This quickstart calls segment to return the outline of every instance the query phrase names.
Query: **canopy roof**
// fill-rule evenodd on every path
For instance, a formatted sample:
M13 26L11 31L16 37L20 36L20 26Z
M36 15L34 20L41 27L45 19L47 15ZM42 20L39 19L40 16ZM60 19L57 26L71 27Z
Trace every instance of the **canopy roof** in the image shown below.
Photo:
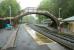
M2 20L13 19L13 17L8 17L4 18L0 18L0 20Z
M68 22L74 22L74 16L67 18L61 21Z

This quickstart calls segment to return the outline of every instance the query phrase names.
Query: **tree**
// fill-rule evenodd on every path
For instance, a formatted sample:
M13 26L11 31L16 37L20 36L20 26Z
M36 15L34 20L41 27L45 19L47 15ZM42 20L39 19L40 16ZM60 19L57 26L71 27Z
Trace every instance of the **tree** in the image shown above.
M3 0L0 4L0 17L9 17L10 9L9 11L9 6L11 6L11 14L12 12L11 16L13 17L16 16L18 12L20 9L20 7L16 0Z
M39 9L43 8L43 9L48 11L57 17L60 15L58 15L59 13L59 8L63 8L61 10L61 16L62 18L66 18L74 15L74 2L73 4L74 0L43 0L40 5L39 8Z
M38 23L42 23L43 20L47 19L47 17L43 15L37 15L39 14L35 15L38 17Z
M34 16L30 14L30 15L25 16L22 18L22 22L26 23L35 24L37 23L36 18L35 20L36 15L34 18Z

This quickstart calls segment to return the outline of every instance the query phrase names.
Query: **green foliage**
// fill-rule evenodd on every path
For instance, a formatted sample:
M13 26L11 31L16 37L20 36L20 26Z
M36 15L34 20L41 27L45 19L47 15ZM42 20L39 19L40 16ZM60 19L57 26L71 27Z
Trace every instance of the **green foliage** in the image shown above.
M11 6L11 14L12 12L11 16L13 17L17 14L20 9L20 7L16 0L5 0L1 2L0 5L0 17L9 17L10 9L9 11L9 6Z
M66 18L74 15L74 0L43 0L40 5L39 8L39 9L44 8L42 9L47 10L51 13L57 17L58 17L59 12L59 8L61 8L61 16L62 18Z
M31 15L26 15L28 16L24 16L22 19L23 24L24 23L28 23L33 24L38 23L36 22L37 18L36 20L35 17Z
M42 23L40 22L44 20L47 19L47 17L42 15L37 15L38 19L38 23Z

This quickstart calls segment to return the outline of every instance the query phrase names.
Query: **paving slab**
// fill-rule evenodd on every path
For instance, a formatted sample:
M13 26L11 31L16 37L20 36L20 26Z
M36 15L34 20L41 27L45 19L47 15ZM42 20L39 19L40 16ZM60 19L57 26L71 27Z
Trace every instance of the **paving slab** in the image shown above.
M44 47L40 47L36 42L26 30L25 27L27 26L21 25L19 30L18 33L15 45L15 48L16 46L15 50L47 50L49 49L44 49ZM45 45L45 47L46 47L46 46Z
M0 47L2 48L7 42L12 33L14 33L15 29L8 30L6 29L1 29L0 32Z

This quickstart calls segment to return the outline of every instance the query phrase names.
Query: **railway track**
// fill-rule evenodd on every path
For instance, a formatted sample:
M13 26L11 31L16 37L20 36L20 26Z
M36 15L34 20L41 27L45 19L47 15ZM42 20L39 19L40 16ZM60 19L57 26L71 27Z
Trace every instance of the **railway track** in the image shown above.
M47 33L55 36L63 39L68 41L72 43L74 43L74 35L66 34L62 34L52 30L49 31L48 28L46 28L42 26L37 26L39 27L43 30L47 32Z
M58 33L56 30L55 32L53 28L53 30L49 28L44 27L39 25L30 25L30 27L37 31L38 32L39 32L44 35L53 40L63 45L64 46L65 46L71 49L72 50L74 50L74 36L69 34L64 34Z

